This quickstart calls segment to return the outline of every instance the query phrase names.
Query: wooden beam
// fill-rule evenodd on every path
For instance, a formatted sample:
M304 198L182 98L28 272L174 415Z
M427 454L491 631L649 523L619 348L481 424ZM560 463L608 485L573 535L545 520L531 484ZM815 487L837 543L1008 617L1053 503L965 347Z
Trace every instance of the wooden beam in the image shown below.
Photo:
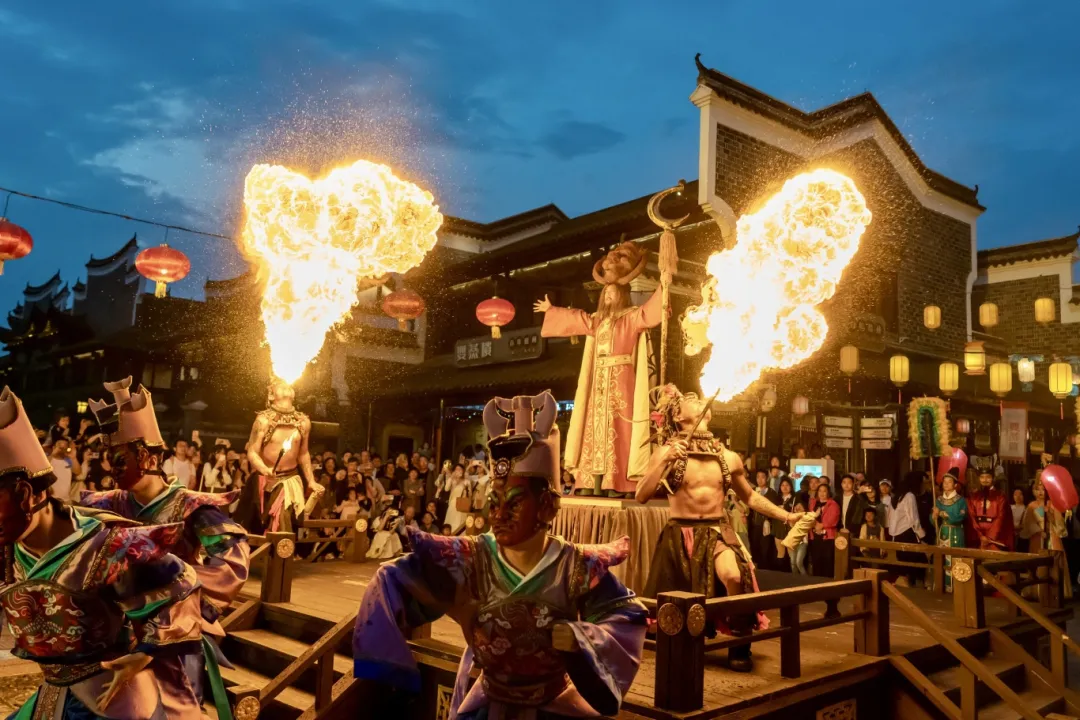
M258 619L260 605L262 601L256 600L248 600L223 619L220 624L222 628L226 632L250 629L254 627Z
M780 638L780 646L781 676L785 678L797 678L801 677L800 632L800 606L790 606L780 609L781 624L788 629Z
M872 589L868 580L845 580L762 592L710 599L706 601L706 609L709 617L738 615L799 605L830 601L867 593Z
M355 623L357 613L353 612L345 617L319 639L268 683L259 693L260 702L264 707L286 688L292 685L300 675L309 669L324 655L330 655L330 671L337 646L345 636L351 632Z
M705 654L704 631L692 636L687 626L691 608L705 603L705 595L683 592L659 593L657 601L660 607L657 616L654 702L658 708L676 712L688 712L700 709L704 704L704 658Z
M888 597L882 592L882 584L886 581L888 574L885 570L867 569L859 569L855 571L856 578L868 581L871 585L870 591L855 598L856 610L868 612L870 616L864 620L857 620L855 626L855 652L872 656L879 657L890 654L890 622Z

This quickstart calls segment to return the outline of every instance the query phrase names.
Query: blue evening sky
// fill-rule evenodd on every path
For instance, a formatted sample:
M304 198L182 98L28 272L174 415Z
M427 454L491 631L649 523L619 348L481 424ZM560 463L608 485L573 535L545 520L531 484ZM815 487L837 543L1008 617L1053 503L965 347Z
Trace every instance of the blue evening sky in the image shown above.
M0 62L5 111L0 116L0 186L224 233L237 231L244 175L253 162L276 161L313 171L359 157L383 160L432 190L444 212L484 222L554 201L571 216L624 201L697 174L698 116L688 97L695 87L695 52L706 64L808 111L867 90L872 91L929 166L967 185L979 184L987 211L978 222L981 248L1071 234L1080 220L1080 4L1074 0L911 0L904 2L713 0L708 2L360 0L353 1L193 0L144 3L90 3L73 0L7 0L0 8ZM77 280L89 255L107 256L137 231L143 245L161 243L163 231L15 198L8 215L33 233L36 248L29 258L8 264L0 281L0 314L12 307L26 283L41 283L59 269L67 282ZM243 267L226 241L173 234L169 241L191 255L195 269L178 294L200 295L203 279L235 276Z

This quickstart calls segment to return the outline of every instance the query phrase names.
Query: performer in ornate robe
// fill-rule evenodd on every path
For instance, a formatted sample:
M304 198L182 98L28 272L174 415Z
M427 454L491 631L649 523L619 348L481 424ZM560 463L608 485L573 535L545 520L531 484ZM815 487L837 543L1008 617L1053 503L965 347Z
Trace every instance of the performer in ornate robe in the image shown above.
M164 442L160 434L150 393L143 386L132 396L130 389L132 379L128 378L104 386L113 396L113 403L91 400L89 404L105 437L117 490L82 494L80 505L107 511L147 525L183 523L183 538L173 549L174 554L193 567L200 582L204 653L186 656L188 681L201 701L203 694L202 681L204 664L208 672L220 719L232 716L217 665L222 658L213 638L223 638L225 634L218 620L240 592L248 576L249 549L244 529L230 519L227 509L239 492L217 494L194 492L178 482L167 484L160 468Z
M980 489L973 493L968 499L967 546L987 550L1013 550L1013 526L1011 513L1006 496L994 488L994 476L991 468L982 468L979 472Z
M637 489L636 499L646 504L664 483L669 490L670 519L661 534L652 559L644 595L654 598L661 592L674 591L697 592L712 597L758 592L755 568L749 551L732 527L725 508L725 499L729 489L752 510L774 520L794 525L803 514L786 511L752 489L738 455L726 449L708 430L708 413L691 438L687 437L702 412L707 412L704 402L692 393L682 394L671 384L658 389L657 416L659 423L658 438L666 442L663 449L654 454L648 470ZM730 616L725 625L713 629L736 636L749 635L754 629L765 629L768 624L765 614ZM729 667L735 671L748 672L753 668L748 644L729 649Z
M544 720L549 718L615 716L638 670L644 643L647 611L608 570L627 559L627 538L608 545L577 546L547 533L559 505L559 433L554 424L558 406L549 392L538 396L491 400L484 410L492 470L491 533L446 538L412 530L409 535L412 552L380 567L366 591L356 622L353 646L356 678L377 680L417 691L421 677L401 631L449 615L461 624L468 646L459 665L450 716L463 720ZM479 667L480 678L469 688L470 672Z
M942 477L942 494L936 501L932 514L938 526L937 537L937 545L944 547L965 547L965 529L968 513L967 501L956 492L958 473L957 469L951 469ZM952 592L951 556L946 555L944 560L945 572L945 591Z
M55 476L18 399L5 387L0 394L0 543L4 551L4 585L0 592L0 604L14 641L12 655L39 663L46 681L12 717L18 720L52 720L202 718L198 701L190 688L171 681L184 675L180 657L199 648L199 595L194 570L167 551L183 537L182 524L142 526L106 512L70 507L47 495Z
M580 310L552 306L547 297L536 303L535 310L546 313L541 332L544 337L587 336L564 455L564 465L575 477L577 489L591 490L598 495L604 489L610 494L634 492L635 483L644 473L649 461L648 424L649 403L648 330L660 324L662 317L662 298L660 286L641 307L631 306L629 284L644 270L647 255L632 242L624 242L593 267L594 278L604 284L597 312L590 314Z
M253 425L247 448L247 455L250 463L259 476L244 504L247 518L242 524L250 530L256 527L263 531L276 532L295 532L298 519L314 511L324 490L314 479L308 446L311 426L308 416L296 410L293 404L295 394L293 388L283 381L276 380L269 386L267 408L259 413Z

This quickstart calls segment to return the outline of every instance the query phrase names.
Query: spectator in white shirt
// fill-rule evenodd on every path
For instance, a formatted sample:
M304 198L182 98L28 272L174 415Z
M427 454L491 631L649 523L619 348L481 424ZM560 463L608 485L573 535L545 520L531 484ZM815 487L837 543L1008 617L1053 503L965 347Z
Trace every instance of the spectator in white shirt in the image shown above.
M82 470L74 448L66 437L60 437L54 441L50 455L50 460L56 480L50 489L52 496L68 503L71 499L70 495L73 477L78 475Z
M175 444L174 455L164 462L162 469L167 478L174 478L189 489L195 490L196 472L189 458L189 445L187 441L180 440Z
M916 495L921 489L924 476L923 471L911 471L906 474L898 493L899 500L896 506L889 515L889 532L895 542L914 544L920 543L925 536L925 532L920 523ZM925 576L925 572L915 568L905 568L906 577L898 578L898 585L905 586L902 581L907 580L907 586L916 586L920 578ZM926 562L926 555L919 553L900 552L896 555L901 562Z
M202 492L216 493L225 492L231 484L232 480L226 469L227 457L227 449L223 446L217 446L212 456L203 466L200 483Z

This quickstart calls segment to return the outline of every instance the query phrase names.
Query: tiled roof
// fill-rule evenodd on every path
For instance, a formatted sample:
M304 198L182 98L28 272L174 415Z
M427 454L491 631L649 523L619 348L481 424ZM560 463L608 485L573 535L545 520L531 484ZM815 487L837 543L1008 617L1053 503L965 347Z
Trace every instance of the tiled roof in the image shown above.
M871 93L864 93L809 113L803 111L700 63L700 54L695 60L699 73L698 80L727 100L817 139L825 139L843 130L874 119L879 120L894 139L924 180L935 190L978 209L984 209L977 201L977 189L968 187L928 168L918 156L900 131Z
M490 223L482 223L446 215L441 230L484 240L494 240L539 225L566 221L568 218L563 211L553 204L549 204L497 220Z
M117 260L137 246L137 233L123 246L110 256L98 259L92 256L86 264L86 268L94 268L106 266Z
M31 295L40 294L55 284L59 284L61 280L59 269L50 279L39 285L33 286L28 283L24 289L24 295Z
M1027 262L1071 255L1077 251L1080 229L1078 232L1070 235L1052 239L979 251L978 256L978 264L979 268L1008 265L1020 262Z

